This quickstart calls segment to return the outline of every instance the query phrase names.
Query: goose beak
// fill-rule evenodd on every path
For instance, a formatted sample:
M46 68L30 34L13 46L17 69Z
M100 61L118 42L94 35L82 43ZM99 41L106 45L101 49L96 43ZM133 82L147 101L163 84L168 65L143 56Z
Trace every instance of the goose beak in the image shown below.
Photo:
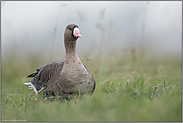
M74 36L77 37L81 38L82 36L77 29L74 33Z

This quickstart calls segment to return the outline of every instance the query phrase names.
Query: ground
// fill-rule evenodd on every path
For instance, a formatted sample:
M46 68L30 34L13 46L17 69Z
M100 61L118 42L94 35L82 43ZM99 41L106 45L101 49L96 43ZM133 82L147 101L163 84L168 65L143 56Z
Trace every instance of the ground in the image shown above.
M181 58L161 57L153 57L141 54L127 55L116 54L109 57L94 57L89 59L85 56L82 60L84 64L88 67L95 77L96 83L96 87L92 96L85 96L82 100L74 99L69 102L60 102L59 100L51 101L47 99L43 99L38 95L34 94L33 90L29 90L27 86L23 85L24 82L30 82L31 78L26 78L27 75L33 73L38 68L47 64L47 62L38 58L33 58L25 59L13 56L8 59L2 59L1 88L1 121L27 121L31 122L38 121L36 122L50 121L92 121L131 121L135 122L140 121L165 121L163 122L172 121L182 121L182 86L181 63Z

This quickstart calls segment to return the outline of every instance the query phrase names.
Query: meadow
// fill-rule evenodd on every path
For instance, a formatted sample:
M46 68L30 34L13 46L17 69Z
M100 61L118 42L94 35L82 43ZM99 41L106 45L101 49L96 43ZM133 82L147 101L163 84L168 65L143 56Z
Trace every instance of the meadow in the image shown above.
M87 55L82 59L83 63L88 67L95 77L96 83L96 87L92 96L85 96L82 100L74 99L69 102L61 102L58 100L51 101L47 99L43 99L38 95L34 94L33 90L29 90L27 86L22 83L26 82L30 82L31 78L26 78L27 75L33 73L38 68L47 64L47 62L38 57L31 57L24 59L14 55L6 59L1 59L1 121L34 122L45 122L80 121L80 122L85 121L116 121L120 122L131 121L135 122L142 121L167 122L182 121L182 81L181 58L177 57L161 57L149 56L138 53L134 54L129 52L126 54L119 54L89 58L89 60ZM57 60L62 60L58 58Z

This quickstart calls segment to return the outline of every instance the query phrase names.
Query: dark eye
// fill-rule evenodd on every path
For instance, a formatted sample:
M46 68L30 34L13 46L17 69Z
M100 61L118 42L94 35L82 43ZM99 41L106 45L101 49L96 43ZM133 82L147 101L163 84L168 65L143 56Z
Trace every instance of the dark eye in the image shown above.
M70 27L69 30L72 30Z

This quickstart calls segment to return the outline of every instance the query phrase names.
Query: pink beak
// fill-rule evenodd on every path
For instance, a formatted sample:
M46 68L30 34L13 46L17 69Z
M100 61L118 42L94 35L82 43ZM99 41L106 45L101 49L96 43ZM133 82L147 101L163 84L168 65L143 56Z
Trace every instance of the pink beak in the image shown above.
M83 36L78 32L80 31L75 31L74 36L77 37L81 38Z

